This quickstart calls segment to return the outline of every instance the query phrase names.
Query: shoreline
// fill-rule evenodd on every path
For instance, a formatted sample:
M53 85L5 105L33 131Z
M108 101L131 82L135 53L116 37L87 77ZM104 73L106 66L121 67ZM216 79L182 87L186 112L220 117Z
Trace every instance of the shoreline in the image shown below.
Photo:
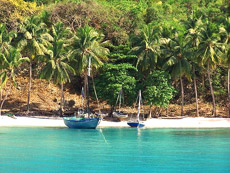
M146 124L144 128L230 128L230 118L209 118L199 117L197 118L193 118L171 119L167 119L153 118L143 122ZM48 118L26 117L18 117L14 118L6 116L1 116L0 119L0 127L60 127L67 128L64 123L63 119L59 117L55 118ZM99 123L98 128L128 128L127 121L118 122L106 121L102 120L100 124Z

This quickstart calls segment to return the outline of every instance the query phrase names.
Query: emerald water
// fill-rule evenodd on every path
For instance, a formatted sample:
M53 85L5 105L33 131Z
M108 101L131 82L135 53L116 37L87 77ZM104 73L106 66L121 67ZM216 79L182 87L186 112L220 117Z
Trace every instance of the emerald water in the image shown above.
M0 127L0 173L19 172L230 172L230 129L151 129L111 128L92 130L73 130L65 128L26 128Z

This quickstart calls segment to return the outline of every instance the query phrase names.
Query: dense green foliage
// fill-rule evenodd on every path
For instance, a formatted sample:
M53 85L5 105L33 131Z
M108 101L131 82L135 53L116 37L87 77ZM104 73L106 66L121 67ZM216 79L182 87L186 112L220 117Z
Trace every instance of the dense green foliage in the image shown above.
M119 64L115 64L107 63L102 68L100 74L95 82L95 83L99 98L104 99L102 100L107 100L110 105L114 106L116 102L117 97L120 90L123 89L123 93L125 93L125 99L126 103L130 105L135 101L136 95L136 82L135 75L137 71L137 69L130 64L124 63Z
M176 88L176 101L181 101L182 108L181 115L183 115L183 107L186 94L193 97L190 93L185 93L183 89L192 88L201 97L213 102L213 115L216 115L215 104L225 104L226 98L230 100L230 90L229 86L230 76L230 43L229 39L230 27L230 1L216 0L142 0L138 1L130 0L45 0L0 0L0 24L0 45L0 58L6 53L14 50L19 54L30 58L30 78L32 74L32 67L39 71L40 77L62 84L75 78L84 76L85 89L87 81L88 60L91 60L93 73L99 98L103 100L107 100L110 105L114 105L119 89L123 87L126 105L131 105L135 100L138 89L142 90L145 96L144 103L162 107L166 107L175 92L171 85L168 74L170 75L175 85L180 81L180 87ZM7 69L0 61L1 72L5 73ZM69 72L76 73L73 77ZM1 84L5 78L1 77Z
M21 22L23 22L25 18L32 15L39 14L37 13L43 9L43 7L39 6L37 6L35 2L26 2L22 0L0 0L0 23L5 23L9 29L15 29L19 26Z
M40 74L40 78L43 78L48 80L49 81L53 79L54 84L60 84L65 83L70 81L69 73L75 74L75 70L70 66L68 62L71 60L69 60L70 56L69 57L67 53L68 51L66 50L68 47L66 43L67 42L66 38L68 38L69 30L64 28L62 23L56 23L52 28L52 34L51 34L53 38L52 46L49 46L48 49L47 54L44 58L45 64L42 69Z
M15 71L22 63L26 61L29 62L29 58L23 58L21 55L19 50L13 47L8 50L3 51L3 52L0 56L1 65L0 70L2 70L1 74L0 72L0 77L2 80L0 87L0 89L5 86L7 86L6 84L8 80L8 79L13 81L13 84L16 85L15 72Z
M146 81L143 84L144 92L143 94L145 99L150 106L151 104L159 107L163 107L167 108L169 104L175 93L175 90L171 84L170 77L170 76L167 72L157 70L155 71L147 77Z

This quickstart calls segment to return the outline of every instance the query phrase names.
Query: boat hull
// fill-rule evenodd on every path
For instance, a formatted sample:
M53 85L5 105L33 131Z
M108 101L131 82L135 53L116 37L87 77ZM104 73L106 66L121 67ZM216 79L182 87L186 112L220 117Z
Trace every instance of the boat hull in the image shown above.
M115 111L114 113L113 111L113 117L119 119L117 120L122 121L126 119L127 117L128 119L128 115L121 112L119 112Z
M127 124L131 127L136 128L140 128L146 126L144 124L137 122L128 122Z
M63 120L64 118L64 122L66 126L72 129L96 129L100 121L100 118L90 118L76 119L75 117L75 119L72 117L68 118L70 117L64 117Z

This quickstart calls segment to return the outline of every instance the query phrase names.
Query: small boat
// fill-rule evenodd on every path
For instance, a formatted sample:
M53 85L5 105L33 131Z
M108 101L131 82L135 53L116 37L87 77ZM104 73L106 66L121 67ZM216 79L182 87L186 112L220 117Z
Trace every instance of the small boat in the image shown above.
M127 122L127 124L131 127L136 128L140 128L145 126L143 122L140 122L139 115L140 117L140 113L141 101L141 90L139 90L139 97L138 95L139 99L138 106L137 119L136 120Z
M64 120L65 125L70 128L79 129L96 129L96 128L100 122L100 118L97 117L93 118L82 118L78 117L80 118L73 116L75 117L65 117L63 118Z
M113 111L112 115L114 115L112 116L116 118L120 121L121 121L127 118L128 116L128 114L126 114L121 111L120 110L121 106L122 92L122 87L121 90L119 92L115 106L116 104L117 106L118 100L119 102L119 107L118 111L114 110L116 111Z
M89 108L89 80L90 74L91 58L89 58L88 73L88 77L87 94L87 110L79 110L77 116L69 117L63 117L64 122L67 127L75 129L96 129L96 128L100 122L101 118L100 117L96 117L93 113L92 115Z
M113 113L113 117L114 117L121 121L127 118L128 116L128 115L120 111L121 112L117 111L114 111Z
M142 123L138 122L128 122L127 124L131 127L136 128L140 128L146 126Z

